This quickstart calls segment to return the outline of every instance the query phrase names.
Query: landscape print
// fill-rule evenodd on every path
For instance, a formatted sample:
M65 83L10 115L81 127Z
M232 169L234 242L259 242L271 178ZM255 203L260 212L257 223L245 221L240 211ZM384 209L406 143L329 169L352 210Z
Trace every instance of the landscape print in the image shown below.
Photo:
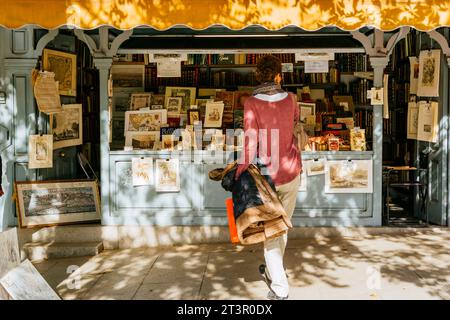
M339 161L328 161L327 163L325 191L329 193L372 193L372 160L354 160L350 161L344 160Z

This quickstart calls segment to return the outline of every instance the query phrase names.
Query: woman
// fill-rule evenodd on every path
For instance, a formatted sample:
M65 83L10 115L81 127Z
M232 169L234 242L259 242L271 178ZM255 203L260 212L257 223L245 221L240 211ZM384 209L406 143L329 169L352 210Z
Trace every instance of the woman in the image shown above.
M257 157L267 166L265 174L269 174L275 185L278 196L288 216L292 217L296 202L296 198L300 182L301 162L301 156L294 137L294 126L299 118L299 111L295 96L282 90L280 84L282 79L281 75L282 69L280 60L276 57L269 55L261 58L257 65L256 76L257 81L261 83L254 91L252 96L245 101L244 110L244 129L246 137L244 151L237 169L235 179L239 177ZM289 287L283 264L283 257L287 241L287 233L282 236L264 241L264 255L267 268L263 265L259 267L268 277L271 290L267 293L269 299L279 300L288 299Z

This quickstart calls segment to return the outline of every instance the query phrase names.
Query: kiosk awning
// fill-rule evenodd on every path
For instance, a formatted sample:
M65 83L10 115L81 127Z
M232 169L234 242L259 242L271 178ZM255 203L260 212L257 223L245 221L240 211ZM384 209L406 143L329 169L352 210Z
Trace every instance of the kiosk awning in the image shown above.
M85 29L92 29L104 25L120 29L128 29L144 25L160 30L165 30L177 25L183 25L195 29L204 29L213 25L223 25L232 29L241 29L251 25L260 25L271 30L275 30L292 25L308 30L316 30L326 26L335 26L347 31L359 29L364 26L372 26L386 31L395 29L401 26L411 26L424 32L438 27L450 25L450 1L434 0L270 0L2 0L0 7L0 24L8 28L18 28L30 24L49 29L70 25Z

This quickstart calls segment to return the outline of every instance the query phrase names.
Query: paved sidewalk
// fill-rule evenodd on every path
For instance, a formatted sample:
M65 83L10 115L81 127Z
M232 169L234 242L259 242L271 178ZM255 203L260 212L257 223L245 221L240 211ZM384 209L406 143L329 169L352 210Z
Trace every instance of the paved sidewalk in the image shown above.
M258 273L258 265L263 262L262 246L245 247L222 244L208 244L158 248L111 250L94 257L70 258L51 260L34 264L52 286L65 299L265 299L268 290ZM386 234L355 237L326 237L318 235L314 238L289 241L285 257L285 262L291 287L290 299L450 299L450 230L438 231L425 231L399 235ZM66 271L70 265L81 267L71 274Z

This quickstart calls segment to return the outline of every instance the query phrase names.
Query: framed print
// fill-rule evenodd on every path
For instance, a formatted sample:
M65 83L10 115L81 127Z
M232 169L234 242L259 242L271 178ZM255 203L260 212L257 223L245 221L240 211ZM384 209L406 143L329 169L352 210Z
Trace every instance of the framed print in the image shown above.
M301 121L305 123L308 116L316 115L315 114L315 110L316 106L315 103L297 102L299 108L300 120Z
M153 184L153 159L150 157L137 157L132 159L132 180L133 186L144 186Z
M372 160L338 160L336 161L327 161L325 179L325 193L373 193L373 183Z
M307 175L309 176L320 175L325 173L325 167L327 160L324 158L319 159L309 160L305 162L306 166Z
M419 78L419 71L420 67L419 60L417 57L409 57L410 65L410 94L417 94Z
M152 107L154 105L162 105L164 109L165 102L165 98L166 99L165 95L159 94L152 94L151 103Z
M123 118L114 118L112 119L111 130L111 147L115 148L123 145L125 141L125 122Z
M350 141L351 151L366 151L366 142L365 129L355 128L350 130Z
M125 133L132 132L154 131L158 131L161 125L167 123L167 110L163 109L163 110L137 111L127 111L125 114Z
M96 221L100 220L100 209L98 188L97 181L93 180L62 180L60 181L44 181L16 182L15 184L17 199L17 209L20 225L23 228L42 226L49 226L75 223Z
M417 94L418 96L435 97L439 97L439 87L440 65L440 49L437 50L421 51L419 57L419 76Z
M48 168L53 168L53 135L30 135L29 138L29 145L28 154L29 160L28 167L29 169Z
M164 150L173 151L175 146L175 136L173 135L162 135L161 138L161 150Z
M224 112L232 112L234 108L234 101L235 103L234 96L234 92L228 91L217 91L215 95L215 101L222 102L224 103Z
M160 139L160 131L150 131L148 132L127 132L125 139L125 146L134 148L132 149L134 150L144 149L149 150L156 150L158 146L158 143Z
M77 81L76 83L77 75L77 56L74 54L58 51L47 49L43 49L43 69L46 71L52 71L55 75L55 79L59 84L59 94L66 96L76 96L77 86Z
M123 116L124 112L128 111L129 110L130 102L130 97L131 93L126 91L117 91L115 90L113 95L112 98L112 111L113 115L117 116L119 115Z
M307 190L307 175L305 170L304 169L300 175L300 183L298 191L301 192L306 192Z
M130 103L130 110L139 110L143 108L149 108L151 105L151 100L152 94L150 93L133 93L131 94Z
M193 125L197 124L201 121L200 112L198 109L190 109L187 114L188 118L188 125Z
M157 159L155 164L156 168L155 177L155 190L158 192L180 192L180 174L179 159Z
M50 132L53 136L53 149L57 149L65 147L80 145L83 143L83 129L82 106L81 104L74 104L70 105L62 105L62 112L50 115Z
M418 128L418 124L419 108L416 102L409 102L408 105L407 126L407 139L411 139L416 140L417 138Z
M124 65L120 64L113 64L111 68L111 72L113 84L113 90L125 90L123 89L134 90L139 92L144 90L145 79L144 75L145 65L136 65L128 64Z
M196 99L196 101L197 109L200 110L200 114L202 118L201 120L202 120L203 122L206 109L206 104L209 102L214 102L214 99Z
M195 104L196 92L196 87L166 87L166 89L165 93L166 99L169 97L181 97L182 99L182 105L181 112L186 112L189 108L189 106Z
M206 105L204 124L204 127L209 128L213 127L212 128L216 127L217 128L222 126L222 119L223 115L224 105L223 103L213 102L208 102Z
M166 108L168 113L168 117L179 117L181 112L182 106L182 102L183 102L181 97L167 97L166 100Z
M417 140L422 141L426 141L436 143L438 140L438 133L439 129L438 122L438 103L433 101L434 102L419 101L418 106L418 119Z
M336 107L341 107L339 108L343 111L348 111L353 113L354 111L353 97L351 96L333 96L333 103L334 103Z

